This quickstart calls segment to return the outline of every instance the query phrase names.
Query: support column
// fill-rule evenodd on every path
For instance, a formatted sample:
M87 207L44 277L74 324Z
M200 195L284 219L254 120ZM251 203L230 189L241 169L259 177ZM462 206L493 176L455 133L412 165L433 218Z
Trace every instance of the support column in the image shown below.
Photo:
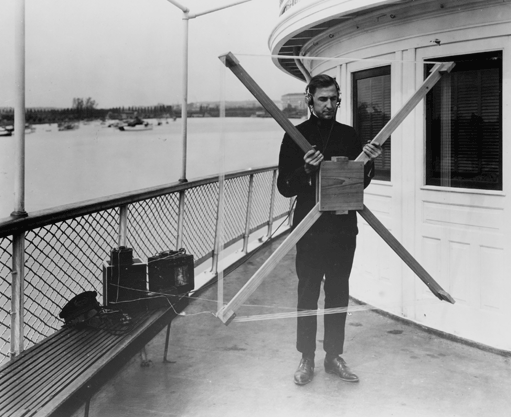
M183 190L179 192L179 207L177 229L176 250L178 250L183 247L183 229L184 225L185 205L185 191Z
M119 232L118 245L121 246L126 247L127 245L127 224L128 210L128 206L126 205L122 205L124 206L120 206L119 211L120 209L119 218Z
M245 224L245 228L243 244L242 252L246 254L248 251L248 246L250 234L250 226L252 209L253 195L254 180L254 176L252 173L249 178L249 185L247 205Z
M16 89L14 112L15 160L14 193L14 210L10 215L14 217L26 217L25 204L25 0L16 0L16 5L15 32L14 36L15 42L15 85Z
M182 173L179 182L187 182L186 176L187 162L187 108L188 86L188 35L189 31L188 27L189 23L188 14L188 9L183 14L183 74L182 89L183 87L181 117L182 115Z
M12 264L11 304L11 357L15 357L24 351L24 279L25 273L24 269L25 259L25 233L13 235L13 241L12 245L13 249Z

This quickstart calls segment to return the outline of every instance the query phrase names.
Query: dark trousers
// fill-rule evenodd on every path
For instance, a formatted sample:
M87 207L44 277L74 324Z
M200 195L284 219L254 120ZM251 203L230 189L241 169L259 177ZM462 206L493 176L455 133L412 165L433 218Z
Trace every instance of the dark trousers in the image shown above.
M343 307L347 307L349 300L349 281L356 245L356 236L348 235L339 235L333 236L317 234L307 234L297 243L296 270L298 278L298 311L317 310L322 280L324 276L325 309ZM343 353L345 331L346 313L324 314L324 327L325 331L323 346L326 354L339 355ZM298 317L297 324L297 350L303 354L310 355L314 354L316 347L317 315Z

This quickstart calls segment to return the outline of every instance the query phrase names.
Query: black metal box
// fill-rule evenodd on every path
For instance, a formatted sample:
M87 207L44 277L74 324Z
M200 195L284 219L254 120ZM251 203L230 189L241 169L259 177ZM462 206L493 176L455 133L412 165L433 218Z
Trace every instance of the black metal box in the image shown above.
M110 265L131 265L133 262L133 252L132 248L130 248L123 246L119 246L119 247L112 249L110 255Z
M117 307L122 308L122 302L144 298L147 296L147 264L142 262L137 258L133 258L131 264L121 264L114 265L109 261L104 261L103 266L103 297L104 305L108 307Z
M149 291L158 292L164 292L170 288L176 288L178 293L181 294L191 291L194 287L194 264L193 255L187 254L182 248L178 251L165 251L148 258L148 271Z

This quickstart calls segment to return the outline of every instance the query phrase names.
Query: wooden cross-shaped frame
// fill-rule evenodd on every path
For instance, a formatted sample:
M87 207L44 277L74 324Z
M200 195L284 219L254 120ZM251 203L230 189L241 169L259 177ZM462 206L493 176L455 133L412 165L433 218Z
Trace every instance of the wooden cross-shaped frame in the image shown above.
M385 227L363 203L363 166L369 159L363 152L353 161L348 161L344 158L322 162L319 173L317 204L288 236L285 240L233 298L216 315L226 326L234 319L236 310L242 305L286 254L301 238L325 211L334 211L340 214L348 210L356 210L365 220L415 273L439 299L455 304L454 300L428 273ZM266 110L305 153L313 148L310 144L243 68L232 52L219 57L222 61L246 87ZM427 79L395 116L390 120L374 138L371 143L381 145L385 142L399 125L440 79L442 75L451 71L455 64L451 62L435 64Z

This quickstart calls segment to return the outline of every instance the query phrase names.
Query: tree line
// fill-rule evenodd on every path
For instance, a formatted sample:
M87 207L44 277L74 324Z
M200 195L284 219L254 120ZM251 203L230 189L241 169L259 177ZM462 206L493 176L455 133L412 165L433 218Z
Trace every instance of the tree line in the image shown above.
M153 106L137 106L105 108L98 108L98 103L90 97L86 98L73 98L71 107L67 108L27 108L25 114L25 119L28 124L36 124L74 122L96 120L118 119L127 118L137 115L142 118L175 118L173 106L161 104ZM14 110L10 109L4 112L0 112L0 124L8 124L13 123L14 117Z
M45 124L99 120L118 120L137 116L143 119L145 118L160 119L181 117L181 106L158 104L154 106L131 106L125 107L99 108L97 102L90 97L85 98L73 98L71 108L26 108L25 121L30 124ZM225 117L269 117L268 113L260 106L251 107L231 105L225 108ZM190 117L220 117L220 104L207 104L197 106L190 104L186 114ZM5 113L0 112L0 124L12 124L15 112L11 109ZM299 109L289 106L282 111L289 117L301 117L306 115Z

